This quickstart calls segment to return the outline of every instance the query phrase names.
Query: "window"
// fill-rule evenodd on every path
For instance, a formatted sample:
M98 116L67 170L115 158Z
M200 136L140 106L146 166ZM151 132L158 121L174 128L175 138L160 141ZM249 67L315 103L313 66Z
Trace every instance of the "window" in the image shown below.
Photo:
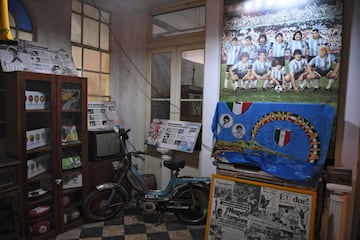
M9 12L9 18L10 28L12 35L14 39L20 39L29 41L33 41L33 28L31 19L25 7L20 0L14 0L8 2Z
M72 5L71 37L72 47L72 52L76 68L80 76L87 77L88 81L88 100L106 100L110 99L109 91L110 79L110 13L99 9L95 7L77 0L73 0Z
M200 6L196 7L190 8L176 11L153 15L152 20L152 37L157 38L180 35L188 33L200 32L205 30L205 6Z

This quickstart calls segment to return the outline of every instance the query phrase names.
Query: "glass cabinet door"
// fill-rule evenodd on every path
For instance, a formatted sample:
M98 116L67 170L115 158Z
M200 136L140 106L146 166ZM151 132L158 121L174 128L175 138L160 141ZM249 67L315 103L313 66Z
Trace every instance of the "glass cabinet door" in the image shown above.
M83 182L84 177L84 163L87 157L87 129L86 116L87 112L86 95L86 80L82 78L62 77L58 84L59 93L58 104L59 111L58 120L58 125L59 133L58 140L60 143L59 161L60 165L59 168L61 173L60 208L63 215L63 220L60 225L62 229L71 228L73 224L77 224L82 219L81 210L82 201L84 194Z
M55 88L54 79L51 77L47 77L34 74L25 76L24 81L25 92L23 96L24 100L25 142L23 146L25 147L25 155L27 171L27 183L24 190L29 204L25 208L25 212L28 212L29 230L29 235L34 238L40 237L56 231L56 195L53 178L55 171L53 167L56 156L56 148L54 145L54 133L50 130L54 128L55 120L55 105L53 101Z

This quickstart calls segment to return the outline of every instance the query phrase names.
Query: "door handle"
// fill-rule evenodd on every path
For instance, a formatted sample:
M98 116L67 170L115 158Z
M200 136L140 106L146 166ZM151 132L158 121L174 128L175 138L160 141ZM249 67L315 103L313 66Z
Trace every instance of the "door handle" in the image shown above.
M62 183L62 179L58 179L60 178L56 179L55 178L55 183L56 185L60 185Z

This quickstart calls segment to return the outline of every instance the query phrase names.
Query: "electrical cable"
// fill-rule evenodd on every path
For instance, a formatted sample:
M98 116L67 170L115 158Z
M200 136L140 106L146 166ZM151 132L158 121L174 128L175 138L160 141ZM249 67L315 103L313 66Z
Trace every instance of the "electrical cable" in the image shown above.
M151 83L146 77L140 70L131 58L127 53L113 31L111 26L109 24L109 31L112 36L114 39L117 45L123 54L130 63L132 66L145 82L161 97L165 98ZM91 0L96 9L99 11L100 16L103 21L105 21L105 19L101 13L101 12L100 8L96 5L95 0ZM206 144L201 144L204 148L210 152L212 152L212 147L205 145ZM181 111L181 110L178 106L173 104L168 100L164 99L163 101L168 101L170 105L174 107L178 110ZM139 86L139 89L144 95L147 99L152 100L150 96L148 96ZM129 67L124 64L124 67L131 72L131 68L130 70Z

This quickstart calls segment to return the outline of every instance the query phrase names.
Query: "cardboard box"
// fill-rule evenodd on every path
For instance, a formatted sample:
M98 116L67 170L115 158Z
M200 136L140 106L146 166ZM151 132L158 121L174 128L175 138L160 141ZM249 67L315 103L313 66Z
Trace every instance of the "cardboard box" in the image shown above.
M27 160L27 177L28 179L36 176L47 171L49 165L48 165L51 160L51 158L50 154L48 154L35 158Z
M48 99L45 95L44 93L36 91L25 91L25 108L26 110L39 109L45 109L49 107L49 102L47 101Z
M26 150L28 150L43 146L44 146L50 143L51 141L51 135L50 128L40 128L42 129L38 129L26 131Z

